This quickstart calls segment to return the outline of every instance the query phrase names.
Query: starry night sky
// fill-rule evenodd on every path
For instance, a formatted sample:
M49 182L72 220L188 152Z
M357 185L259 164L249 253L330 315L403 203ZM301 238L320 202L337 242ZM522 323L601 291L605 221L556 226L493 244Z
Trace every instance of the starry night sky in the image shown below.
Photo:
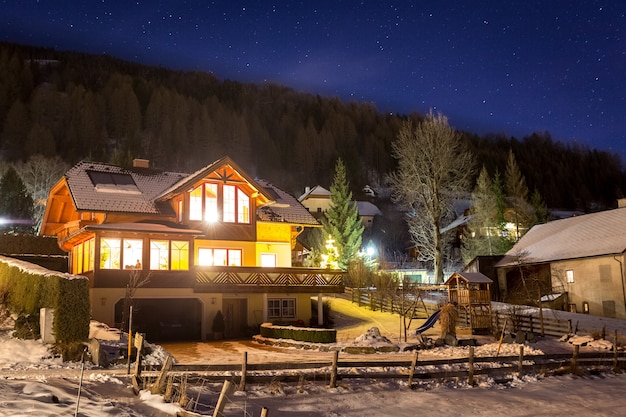
M446 115L454 127L478 134L501 133L519 138L537 131L548 131L555 140L619 153L626 162L626 0L538 0L360 1L355 0L309 1L86 1L73 3L59 0L0 0L0 40L67 50L107 54L122 59L175 69L210 71L219 78L247 82L275 82L304 92L338 97L345 101L373 102L380 111L399 113L438 111Z

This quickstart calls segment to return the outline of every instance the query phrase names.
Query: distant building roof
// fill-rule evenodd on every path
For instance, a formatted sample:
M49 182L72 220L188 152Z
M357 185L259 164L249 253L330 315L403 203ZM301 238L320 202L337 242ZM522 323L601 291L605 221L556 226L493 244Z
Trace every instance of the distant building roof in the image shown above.
M528 231L512 249L507 252L502 260L497 263L496 267L517 265L521 256L523 264L541 263L562 260L622 253L626 250L626 207L601 212L572 217L534 226Z
M377 206L370 202L366 201L357 201L358 214L361 216L371 216L382 215L381 211Z
M317 185L312 188L307 187L304 194L302 194L297 200L302 201L308 198L330 198L331 192L324 188L319 185Z

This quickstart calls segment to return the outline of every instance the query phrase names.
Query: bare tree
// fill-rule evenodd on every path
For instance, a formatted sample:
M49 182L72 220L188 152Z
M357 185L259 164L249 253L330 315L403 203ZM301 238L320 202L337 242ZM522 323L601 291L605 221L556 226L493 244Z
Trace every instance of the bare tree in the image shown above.
M22 179L27 190L33 199L34 207L33 215L37 230L39 229L45 210L47 198L51 188L61 177L65 173L69 167L59 156L49 157L39 154L35 154L29 158L26 162L17 165L16 169Z
M444 249L446 238L442 232L442 221L453 212L452 202L459 194L467 192L474 165L474 158L459 133L450 126L445 116L430 112L422 122L417 124L408 120L400 129L397 139L392 145L392 156L398 160L398 169L387 177L393 189L392 199L397 202L404 204L408 211L407 221L410 234L420 253L420 260L433 262L436 283L443 283Z

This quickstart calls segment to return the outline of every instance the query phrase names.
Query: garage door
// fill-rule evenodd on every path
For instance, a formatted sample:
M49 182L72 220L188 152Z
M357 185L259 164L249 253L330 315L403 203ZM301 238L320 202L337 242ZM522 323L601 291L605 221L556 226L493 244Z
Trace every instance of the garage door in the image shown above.
M148 342L197 341L201 340L201 328L202 306L198 299L135 299L133 310L133 331L144 333ZM116 304L116 322L122 322L123 299Z

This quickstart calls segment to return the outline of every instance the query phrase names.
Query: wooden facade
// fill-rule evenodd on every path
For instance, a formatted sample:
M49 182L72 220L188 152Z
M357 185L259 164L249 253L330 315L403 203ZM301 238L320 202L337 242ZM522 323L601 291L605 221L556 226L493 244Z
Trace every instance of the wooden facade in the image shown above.
M148 339L201 340L211 337L213 319L220 310L224 315L227 327L225 333L231 337L243 337L263 322L309 322L311 315L311 296L343 292L343 271L292 267L297 236L307 227L321 227L316 219L294 198L270 183L253 179L229 158L225 157L192 174L157 171L147 168L145 164L128 169L102 163L82 162L71 168L51 190L41 231L41 235L56 235L60 248L69 253L69 272L90 278L92 318L113 326L120 325L127 288L134 282L142 283L134 290L133 303L137 309L137 330L147 333Z

